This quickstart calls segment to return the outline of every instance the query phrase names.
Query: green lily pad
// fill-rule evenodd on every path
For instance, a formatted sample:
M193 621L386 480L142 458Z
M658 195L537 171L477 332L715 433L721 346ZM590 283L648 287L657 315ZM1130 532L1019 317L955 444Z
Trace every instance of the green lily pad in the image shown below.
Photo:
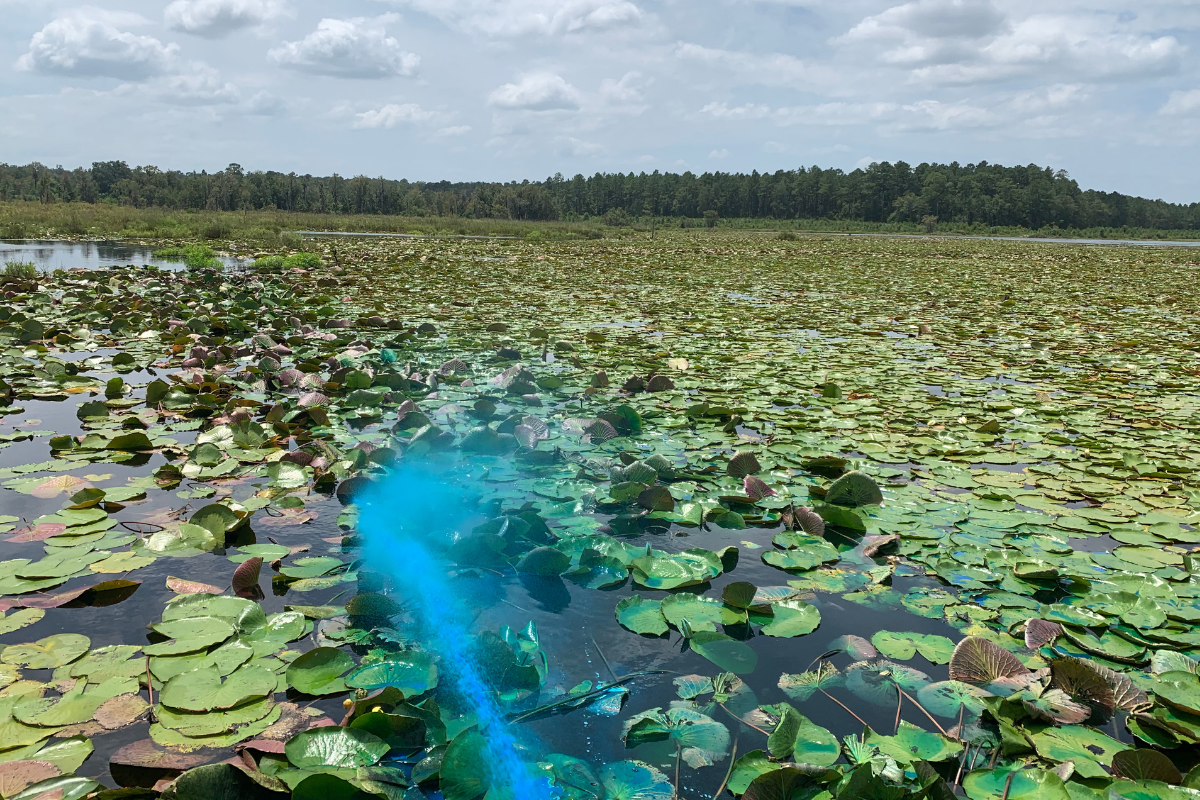
M667 633L669 629L667 621L662 612L660 600L647 600L637 593L619 601L615 610L617 620L621 625L634 633L657 636Z
M291 663L287 668L286 677L288 684L296 690L309 695L331 695L344 693L348 688L341 677L354 666L354 660L350 655L336 648L328 647L318 647L304 654Z
M944 761L958 755L963 749L962 744L945 736L927 731L902 719L896 736L884 736L872 732L867 735L866 743L875 747L901 764L911 764L918 760L930 762Z
M928 634L906 633L896 633L889 631L879 631L872 636L871 642L881 654L893 659L908 660L918 653L934 664L949 664L955 645L946 637Z
M165 621L152 626L154 631L164 636L170 637L171 641L150 645L143 649L147 656L165 656L199 651L224 641L234 634L233 626L227 621L216 617L194 617L180 620Z
M817 608L799 600L791 600L771 604L773 620L762 627L762 633L768 636L786 638L805 635L813 632L821 623L821 614Z
M719 600L687 593L680 593L666 597L660 604L662 614L668 623L681 629L685 621L691 631L716 631L716 625L734 625L746 622L746 611L729 607Z
M1070 725L1059 728L1052 728L1033 735L1032 741L1039 756L1055 762L1073 761L1076 773L1084 777L1098 778L1108 776L1108 771L1104 767L1111 767L1113 754L1128 749L1129 745L1120 742L1096 730L1078 725Z
M634 747L649 742L673 740L681 749L682 758L693 768L711 765L727 755L730 742L730 735L725 725L705 715L688 709L672 708L665 712L655 708L635 715L626 722L623 735L627 747Z
M1033 769L1014 770L997 768L993 769L982 768L971 771L963 778L963 787L970 800L1030 800L1073 800L1059 776L1049 770Z
M90 639L80 634L64 633L46 637L31 644L11 645L5 648L0 658L3 663L33 669L53 669L74 661L86 652L90 646Z
M246 702L274 694L278 681L277 677L264 667L248 664L237 669L223 680L219 670L211 667L203 667L174 676L162 688L159 699L162 704L181 710L196 711L208 711L232 708Z
M350 673L344 679L347 686L371 691L390 686L397 688L406 697L415 697L437 686L438 672L434 658L428 653L416 650L393 654L381 661L361 666Z
M390 750L389 746L378 737L361 729L332 727L324 727L301 732L287 742L285 752L289 762L299 769L325 768L356 768L374 765Z
M918 702L931 713L944 717L956 719L962 712L968 720L977 716L986 708L981 698L992 697L992 693L980 687L958 681L951 680L932 683L921 688L916 695Z
M692 650L701 655L725 671L740 675L749 674L757 667L757 655L748 645L724 634L706 631L701 631L694 634L688 641Z
M768 744L772 756L780 759L792 756L796 762L825 766L829 766L836 762L841 755L841 747L836 737L826 729L816 724L787 704L782 704L779 708L781 712L780 721L769 737Z

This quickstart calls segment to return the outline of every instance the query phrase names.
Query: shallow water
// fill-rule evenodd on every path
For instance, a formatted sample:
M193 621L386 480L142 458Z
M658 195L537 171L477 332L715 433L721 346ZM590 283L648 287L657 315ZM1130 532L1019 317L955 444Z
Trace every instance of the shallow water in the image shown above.
M631 714L655 707L667 708L677 699L673 678L689 674L713 674L713 664L685 648L679 636L639 636L619 626L613 612L618 601L634 593L660 599L663 593L640 589L630 582L608 590L585 589L563 579L466 570L448 584L472 617L472 630L520 629L535 622L551 667L544 691L527 705L549 702L583 681L607 681L643 670L664 670L627 683L629 693L621 713L610 716L585 708L533 718L517 726L530 746L539 752L564 752L601 764L633 757L656 765L669 775L674 773L675 751L662 742L625 750L621 727ZM174 595L164 585L172 574L220 586L227 586L232 566L225 556L232 546L273 541L289 546L308 545L310 555L342 555L343 549L327 540L342 537L335 520L341 506L335 499L309 493L305 504L319 515L311 524L277 527L260 517L225 548L185 559L164 557L128 576L144 582L132 597L112 607L48 609L45 618L18 634L23 642L62 632L86 632L98 644L148 644L147 623L158 619L164 603ZM759 666L743 677L762 703L790 702L776 684L781 674L803 672L841 634L868 635L884 628L959 637L947 622L910 615L903 608L877 609L854 604L836 595L819 594L807 600L821 610L823 622L816 632L798 639L778 639L743 630L753 640ZM733 544L742 552L736 570L688 591L717 596L728 582L749 581L760 586L784 585L791 576L762 562L778 529L700 530L664 525L613 522L618 539L672 552L698 547L716 550ZM84 432L75 416L76 405L91 398L83 394L60 401L24 400L24 413L9 415L0 424L0 431L47 430L75 435ZM107 760L125 744L147 737L148 721L94 738L95 752L78 772L107 782ZM111 517L132 522L166 509L196 508L213 500L188 500L169 492L151 492L146 500L130 503ZM840 735L852 735L862 727L848 712L818 693L803 707L810 719ZM270 615L293 603L319 605L343 602L353 594L352 583L307 593L267 594L261 606ZM128 479L152 473L165 462L159 454L142 464L84 463L64 474L80 476L100 472L113 475L102 485L121 485ZM680 789L687 796L712 795L725 775L728 759L709 768L682 771ZM0 449L0 468L41 461L49 457L48 438L40 437ZM61 498L49 501L5 491L3 512L29 520L61 504ZM890 732L896 709L875 706L841 692L852 711L877 730ZM766 747L765 735L722 714L722 722L739 731L738 755ZM5 558L39 558L44 543L3 544ZM217 484L242 500L257 490L248 480L226 480ZM946 680L948 670L917 657L908 663L936 680ZM895 600L912 587L935 585L931 579L895 577ZM335 719L341 719L341 698L318 699L313 705ZM115 576L75 579L52 591L62 591ZM927 724L916 709L908 707L903 718ZM30 679L49 680L50 671L26 670ZM136 372L124 376L127 382L139 383L147 377ZM290 644L293 650L308 650L313 640ZM169 436L185 443L192 435L173 432ZM851 660L838 655L833 661L842 668ZM844 561L863 561L848 551Z
M153 265L165 270L176 271L184 268L181 261L170 261L153 257L151 248L117 241L0 240L0 263L11 261L20 262L33 262L41 272L59 269L93 269L114 266L134 265L138 266ZM243 264L241 260L229 257L217 257L228 266L237 266Z

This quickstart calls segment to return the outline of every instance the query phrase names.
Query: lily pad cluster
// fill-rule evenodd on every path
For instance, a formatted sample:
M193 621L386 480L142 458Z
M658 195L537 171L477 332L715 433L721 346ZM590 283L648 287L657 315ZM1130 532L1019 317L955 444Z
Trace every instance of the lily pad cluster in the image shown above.
M634 702L661 670L606 674L548 646L528 618L472 629L474 655L513 726L575 713L622 717L620 739L633 759L531 751L529 767L561 797L659 800L687 794L680 773L752 800L795 797L1184 798L1200 790L1190 755L1200 741L1200 605L1196 351L1189 309L1197 298L1186 254L1014 244L762 239L749 234L710 244L679 235L648 251L633 243L363 242L296 260L267 259L243 273L128 269L59 273L9 290L0 321L1 452L38 454L0 468L14 511L0 520L11 556L1 561L0 796L74 798L105 791L87 762L95 736L139 725L146 734L110 757L111 780L148 797L374 796L410 800L432 790L460 800L508 795L486 758L487 732L456 700L434 643L422 640L400 577L376 573L360 558L355 500L402 465L431 462L471 487L477 521L438 551L447 572L466 582L493 575L534 586L576 585L636 645L668 662L676 649L705 658L713 674L677 676L671 705ZM117 604L152 607L144 643L113 643L70 615ZM848 603L888 614L889 630L850 631L822 648L812 643ZM793 648L796 670L759 684L760 652L770 641ZM47 430L35 419L55 401L75 410ZM811 703L836 702L838 720L818 716ZM859 717L894 713L892 725L866 726ZM944 633L908 631L910 613Z

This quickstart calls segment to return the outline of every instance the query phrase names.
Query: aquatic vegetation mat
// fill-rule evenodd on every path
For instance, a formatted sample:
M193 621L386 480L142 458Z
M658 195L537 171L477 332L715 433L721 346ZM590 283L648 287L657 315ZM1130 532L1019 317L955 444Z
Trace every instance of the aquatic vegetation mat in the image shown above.
M341 242L324 253L265 258L246 271L122 269L5 277L0 331L0 797L263 797L500 798L517 796L488 747L492 728L456 688L456 669L420 607L461 608L465 651L545 797L658 799L731 795L749 798L1184 798L1200 796L1200 494L1200 348L1194 254L1016 243L802 239L674 234L652 243ZM468 497L449 534L431 540L443 598L414 597L420 559L398 538L386 561L366 556L358 517L407 470L436 477ZM397 490L386 498L400 518L417 500Z

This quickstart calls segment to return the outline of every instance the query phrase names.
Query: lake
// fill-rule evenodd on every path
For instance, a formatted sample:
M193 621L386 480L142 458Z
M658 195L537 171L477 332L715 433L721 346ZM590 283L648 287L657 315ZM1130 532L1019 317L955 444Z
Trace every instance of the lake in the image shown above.
M42 271L51 271L57 269L93 269L114 266L136 265L154 265L167 270L178 270L183 268L182 262L153 258L152 248L116 241L4 240L0 240L0 263L12 261L21 262L32 262ZM237 266L245 262L229 257L218 257L228 266Z

